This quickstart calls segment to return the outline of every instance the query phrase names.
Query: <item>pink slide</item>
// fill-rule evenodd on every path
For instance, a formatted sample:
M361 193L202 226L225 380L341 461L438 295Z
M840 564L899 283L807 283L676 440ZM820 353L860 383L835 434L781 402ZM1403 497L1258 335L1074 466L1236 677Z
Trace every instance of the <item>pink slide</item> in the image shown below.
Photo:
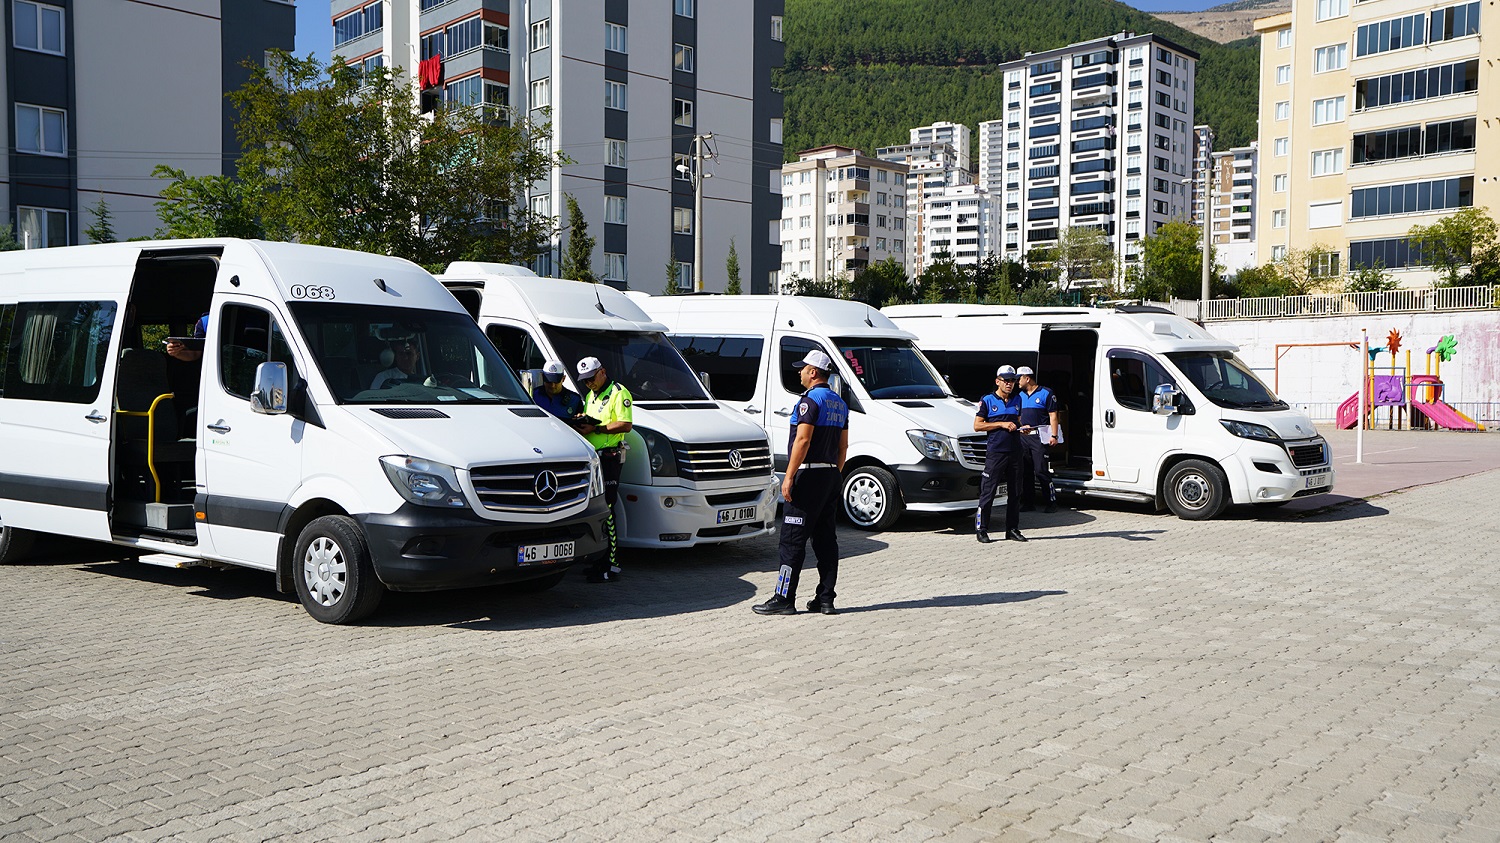
M1410 407L1426 416L1438 427L1457 430L1480 430L1484 428L1471 418L1441 400L1437 400L1431 403L1413 402ZM1341 409L1340 420L1341 425L1343 417Z
M1337 429L1351 429L1357 426L1359 421L1360 394L1357 392L1340 404L1337 414Z

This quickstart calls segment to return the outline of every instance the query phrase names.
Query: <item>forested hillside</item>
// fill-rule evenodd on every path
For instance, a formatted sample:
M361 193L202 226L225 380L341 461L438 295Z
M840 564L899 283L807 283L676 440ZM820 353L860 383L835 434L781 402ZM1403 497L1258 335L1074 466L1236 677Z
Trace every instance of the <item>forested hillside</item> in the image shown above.
M1212 124L1218 132L1218 148L1244 144L1255 137L1258 51L1253 38L1221 46L1114 0L785 0L786 63L778 78L786 94L785 151L790 160L802 149L829 143L850 144L872 154L876 147L908 142L907 129L940 120L964 123L977 130L977 123L1002 116L1003 81L995 65L1035 52L1124 31L1158 34L1201 54L1195 122Z

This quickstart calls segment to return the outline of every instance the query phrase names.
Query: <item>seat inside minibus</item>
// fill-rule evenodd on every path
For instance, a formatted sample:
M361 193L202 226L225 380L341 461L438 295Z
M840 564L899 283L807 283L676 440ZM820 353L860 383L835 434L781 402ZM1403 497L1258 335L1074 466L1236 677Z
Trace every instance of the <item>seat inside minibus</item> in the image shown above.
M1092 471L1092 453L1095 364L1098 347L1098 331L1091 327L1049 326L1041 332L1037 370L1038 382L1052 389L1060 405L1064 458L1055 462L1054 471L1061 476L1077 476L1081 479L1089 479Z

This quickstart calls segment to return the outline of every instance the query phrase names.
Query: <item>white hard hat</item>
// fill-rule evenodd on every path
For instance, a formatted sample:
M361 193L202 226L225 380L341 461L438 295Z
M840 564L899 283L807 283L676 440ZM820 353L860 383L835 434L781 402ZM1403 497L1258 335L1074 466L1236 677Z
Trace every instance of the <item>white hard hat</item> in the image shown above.
M800 366L810 365L824 372L831 372L833 367L832 361L827 354L817 349L813 349L797 364Z
M577 365L577 372L579 377L583 379L589 378L596 372L604 368L603 363L596 357L586 357L579 361Z

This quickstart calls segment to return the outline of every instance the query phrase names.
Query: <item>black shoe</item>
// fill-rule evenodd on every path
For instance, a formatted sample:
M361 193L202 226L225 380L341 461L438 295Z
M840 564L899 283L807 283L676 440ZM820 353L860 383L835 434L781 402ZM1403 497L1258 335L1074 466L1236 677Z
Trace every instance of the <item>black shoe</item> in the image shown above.
M976 532L976 537L979 543L990 543L994 541L986 531L981 530Z
M1030 503L1023 503L1018 511L1025 512L1034 512L1036 508L1034 504Z
M796 614L794 602L786 598L778 596L774 596L763 603L755 605L751 608L755 613L761 615L792 615Z
M620 578L620 570L617 568L608 568L603 570L589 572L586 578L587 583L609 583L618 582Z
M1023 536L1019 530L1008 530L1005 535L1005 539L1009 541L1024 542L1030 541L1025 537Z
M1058 505L1054 502L1050 502L1047 506L1043 512L1050 514L1058 512Z
M820 612L826 615L833 615L839 613L832 603L822 603L819 599L814 599L807 602L806 607L808 612Z

